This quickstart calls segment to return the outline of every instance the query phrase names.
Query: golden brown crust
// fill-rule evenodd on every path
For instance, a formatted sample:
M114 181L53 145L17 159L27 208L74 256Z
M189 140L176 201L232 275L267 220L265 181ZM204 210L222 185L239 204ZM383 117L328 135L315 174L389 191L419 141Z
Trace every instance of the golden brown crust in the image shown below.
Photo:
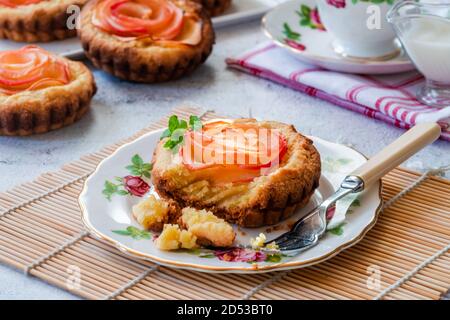
M87 112L92 97L96 91L96 87L94 79L89 69L81 63L73 61L67 60L71 73L71 82L66 85L50 87L34 91L25 91L12 95L5 95L0 93L0 135L21 136L42 133L57 129L71 124L80 119Z
M192 0L194 1L201 4L206 11L207 11L210 16L214 17L223 14L231 5L232 0Z
M13 8L0 6L0 38L8 39L20 42L46 42L63 39L76 36L76 29L67 29L67 21L72 14L72 12L67 13L68 6L75 5L81 7L89 0L49 0L30 5Z
M94 26L91 21L94 6L97 1L93 1L84 7L81 16L81 28L77 31L86 55L96 67L125 80L148 83L162 82L176 79L190 73L206 60L211 53L215 37L213 27L210 19L200 6L190 1L181 0L174 2L203 21L202 30L202 41L195 46L181 44L173 45L163 45L143 39L130 41L122 41Z
M267 176L260 177L250 184L248 188L238 192L239 197L245 201L240 200L232 202L226 201L210 201L209 196L203 197L198 193L180 186L180 179L185 180L186 169L181 163L182 176L174 177L162 159L163 153L167 152L163 147L164 139L158 146L154 155L154 167L152 173L152 181L157 191L163 198L175 200L182 207L190 206L199 209L208 209L218 216L228 221L244 227L258 227L276 224L290 216L298 209L305 206L319 184L321 170L320 155L313 145L311 140L298 133L294 127L276 122L262 122L264 126L280 129L288 142L288 151L278 169ZM211 188L207 181L201 188ZM226 186L222 192L228 192L231 188Z

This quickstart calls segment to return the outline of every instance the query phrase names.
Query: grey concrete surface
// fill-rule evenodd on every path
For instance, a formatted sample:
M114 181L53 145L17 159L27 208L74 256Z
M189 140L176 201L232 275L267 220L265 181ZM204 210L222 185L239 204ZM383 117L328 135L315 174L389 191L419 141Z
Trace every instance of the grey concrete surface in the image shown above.
M99 90L93 101L92 111L79 122L67 128L46 134L24 138L10 137L0 137L0 191L5 191L13 186L33 179L44 172L56 170L64 164L130 135L170 112L171 108L180 105L200 106L225 114L247 116L250 109L254 117L291 122L303 133L316 136L332 141L349 144L367 155L372 155L400 135L403 130L340 108L331 104L267 81L263 80L226 68L224 58L238 54L265 39L259 28L259 24L255 22L218 30L217 41L213 54L206 64L191 76L177 81L156 85L134 84L118 80L98 70L93 70ZM0 299L72 299L76 297L60 289L51 286L39 280L23 276L22 273L0 264ZM427 167L433 167L450 164L450 142L438 141L409 160L405 165L412 168L422 170Z

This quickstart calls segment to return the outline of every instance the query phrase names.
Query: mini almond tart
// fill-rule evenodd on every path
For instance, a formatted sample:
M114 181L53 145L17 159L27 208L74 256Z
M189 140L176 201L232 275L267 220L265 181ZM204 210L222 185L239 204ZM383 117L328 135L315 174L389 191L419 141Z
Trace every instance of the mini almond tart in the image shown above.
M68 28L68 22L73 24L75 20L72 11L67 12L70 6L77 6L81 8L88 0L0 0L0 38L8 39L20 42L46 42L55 40L59 40L76 36L76 28Z
M259 227L275 224L292 215L296 210L305 206L318 186L321 173L320 155L313 145L312 141L297 132L293 126L277 122L258 122L253 119L241 119L216 121L204 124L202 131L195 134L204 135L204 141L210 140L221 141L217 136L218 129L229 126L244 129L258 128L267 129L274 137L278 137L280 142L277 149L273 148L271 159L278 154L278 165L272 160L263 162L253 165L211 165L207 163L193 162L191 157L184 158L187 145L192 146L185 134L185 144L177 153L164 147L167 138L160 141L154 153L153 162L152 181L156 190L162 197L176 201L180 207L191 207L208 210L227 221L245 227ZM237 152L243 152L246 156L255 150L251 148L244 148L238 145L232 153L235 160ZM200 147L207 151L210 145Z
M232 0L192 0L194 1L201 4L206 11L207 11L210 16L214 17L223 14L231 5Z
M211 53L215 36L210 19L198 4L185 0L96 0L88 3L81 12L81 27L78 31L85 53L95 66L122 79L136 82L153 83L176 79L190 73L206 60ZM161 14L162 9L157 11L163 4L167 14Z
M21 136L42 133L69 125L81 118L87 111L92 97L96 91L96 86L91 71L81 63L55 56L36 46L28 46L18 50L0 52L0 135L17 135Z

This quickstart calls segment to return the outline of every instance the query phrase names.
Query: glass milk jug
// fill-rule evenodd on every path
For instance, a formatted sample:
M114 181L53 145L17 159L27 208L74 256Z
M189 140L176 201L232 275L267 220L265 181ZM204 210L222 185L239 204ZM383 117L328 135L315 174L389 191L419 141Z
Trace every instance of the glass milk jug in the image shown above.
M407 53L419 71L423 74L426 79L426 84L417 93L418 100L428 105L436 107L445 107L450 106L450 4L440 4L420 3L412 1L404 1L396 4L387 14L387 19L393 26Z

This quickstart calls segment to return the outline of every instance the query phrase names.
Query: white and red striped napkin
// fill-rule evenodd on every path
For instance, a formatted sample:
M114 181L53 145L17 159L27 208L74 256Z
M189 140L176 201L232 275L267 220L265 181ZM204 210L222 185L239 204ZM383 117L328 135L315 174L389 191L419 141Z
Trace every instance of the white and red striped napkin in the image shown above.
M430 121L439 122L443 129L441 138L450 141L450 107L442 109L434 108L422 104L414 98L416 90L424 84L424 79L418 72L410 72L392 75L373 76L348 74L331 71L303 63L272 43L264 43L234 58L227 59L228 66L276 82L294 89L330 102L341 107L361 113L369 117L381 120L401 128L407 128L419 122Z

